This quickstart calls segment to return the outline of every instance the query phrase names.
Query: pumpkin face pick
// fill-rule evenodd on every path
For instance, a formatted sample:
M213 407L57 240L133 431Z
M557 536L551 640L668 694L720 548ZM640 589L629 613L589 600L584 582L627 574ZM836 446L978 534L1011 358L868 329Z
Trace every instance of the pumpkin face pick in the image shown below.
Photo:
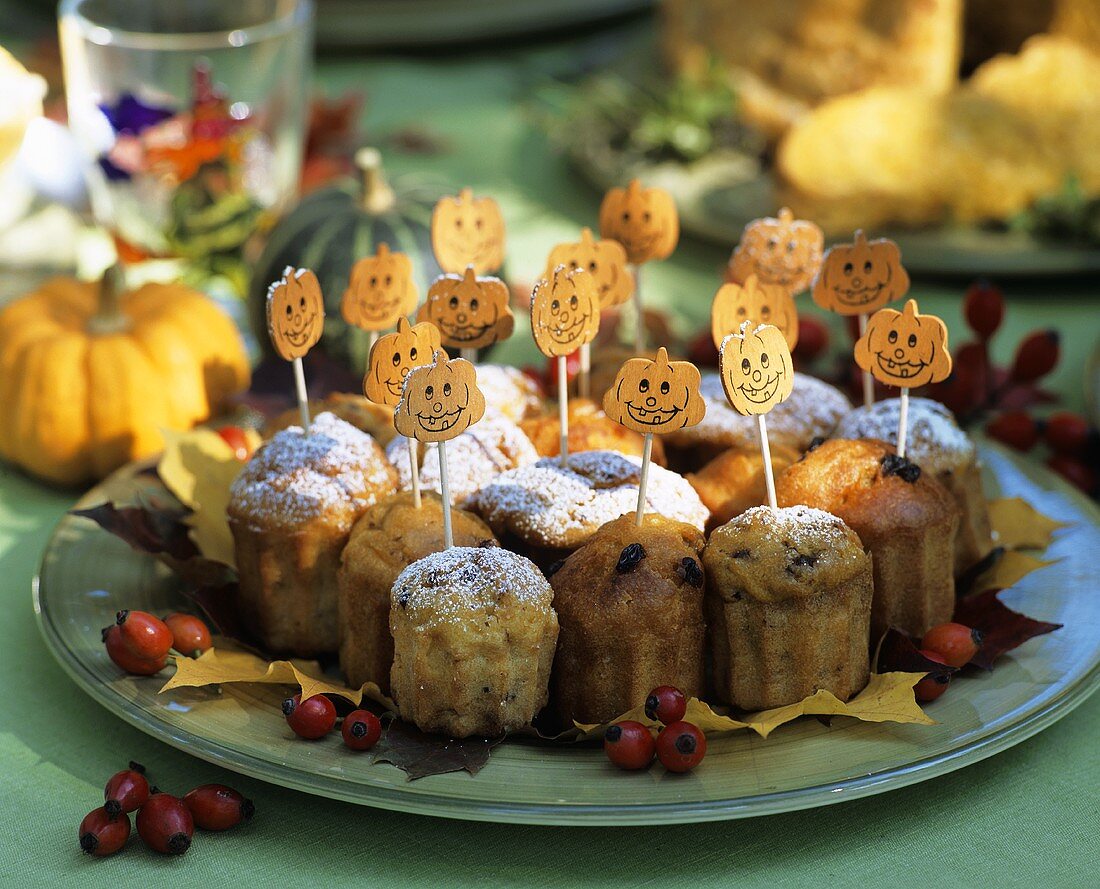
M471 265L462 276L450 274L439 277L429 288L427 299L418 312L417 321L429 321L440 329L443 345L454 348L481 348L508 338L514 329L514 317L510 309L508 288L501 280L491 277L477 277Z
M580 242L559 244L550 252L545 273L545 278L551 278L556 267L562 265L572 270L579 268L587 270L592 277L599 295L600 309L605 310L620 305L628 300L634 289L634 279L626 267L627 261L626 249L618 241L609 239L594 240L591 230L587 227L582 229Z
M592 341L598 332L600 315L599 297L591 275L584 269L571 270L564 266L558 266L550 279L541 279L534 288L531 305L531 322L534 339L541 352L548 357L562 357L572 354L583 345Z
M479 275L496 271L503 265L505 233L503 217L496 201L489 197L474 198L471 188L463 188L458 196L441 198L433 210L431 225L432 247L438 263L445 272L460 274L471 264Z
M630 182L626 189L612 188L606 194L601 204L599 218L601 237L618 241L625 249L630 262L636 264L667 258L675 249L679 236L679 221L675 204L669 192L656 188L644 188L636 178Z
M411 261L404 253L392 253L386 243L380 243L374 256L362 258L355 263L350 274L349 285L341 302L341 314L347 323L367 331L380 331L392 328L398 319L415 311L418 300Z
M847 245L834 245L825 255L820 272L813 285L812 298L817 305L842 315L869 314L904 296L909 288L909 276L901 262L900 250L894 242L887 239L868 240L862 231L856 231L854 243Z
M747 225L728 265L728 279L735 283L745 283L749 275L755 275L761 283L782 286L792 295L808 288L821 266L824 237L822 230L812 222L796 219L788 208L781 208L777 218L767 217L755 220Z
M942 320L933 315L920 315L915 299L909 299L901 312L887 308L877 312L869 319L866 330L855 345L854 354L856 363L884 384L907 389L942 381L950 375L953 362L947 347L947 329Z
M368 369L363 382L363 390L366 397L373 402L395 407L400 401L406 378L413 368L430 363L434 355L441 347L439 330L431 323L421 323L411 326L403 316L397 320L397 331L383 336L372 346L368 361Z
M307 269L297 269L287 266L282 278L272 284L267 295L267 321L271 340L278 354L285 360L291 361L303 357L319 340L323 331L324 309L321 289L315 274Z
M609 417L627 428L643 434L663 434L699 424L705 413L705 404L699 392L701 378L698 370L691 362L680 361L669 362L666 349L661 347L655 359L635 358L625 362L616 377L614 384L605 394L603 402L605 412Z
M717 292L712 303L712 336L715 346L720 349L725 337L740 330L741 326L746 320L777 327L783 334L789 349L794 350L798 339L798 315L794 299L789 290L780 284L766 284L760 281L755 274L750 274L743 284L729 283L722 285Z
M430 365L414 368L407 377L402 397L395 412L395 426L398 434L427 443L447 441L456 437L482 418L485 410L484 397L477 385L474 364L460 358L448 360L445 352L437 350Z
M737 332L727 337L720 348L720 375L727 399L733 408L742 415L758 415L766 413L789 397L793 389L794 376L791 356L783 335L777 328L745 321Z

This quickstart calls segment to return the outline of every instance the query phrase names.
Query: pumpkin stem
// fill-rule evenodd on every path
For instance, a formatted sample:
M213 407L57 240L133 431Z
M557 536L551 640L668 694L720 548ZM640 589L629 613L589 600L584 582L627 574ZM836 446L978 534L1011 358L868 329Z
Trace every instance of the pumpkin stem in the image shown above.
M121 299L124 289L124 270L120 263L114 263L105 270L99 286L99 302L97 310L88 320L87 327L89 333L98 335L119 333L127 330L132 326L129 318L121 309Z
M362 190L361 201L363 209L370 214L376 215L384 213L391 209L396 203L396 194L388 183L382 168L381 153L374 147L364 147L357 151L354 158L361 174Z

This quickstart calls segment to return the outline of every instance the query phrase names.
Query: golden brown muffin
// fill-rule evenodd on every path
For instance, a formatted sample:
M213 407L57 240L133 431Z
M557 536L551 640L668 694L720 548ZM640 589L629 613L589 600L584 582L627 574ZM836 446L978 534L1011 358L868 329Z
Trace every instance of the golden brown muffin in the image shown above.
M612 451L640 457L643 453L644 437L638 433L628 429L609 418L594 401L574 398L569 401L569 450L571 454L587 451ZM519 425L542 457L559 456L561 428L556 406L544 414L524 421ZM655 436L652 448L652 461L658 465L665 466L665 453L660 436Z
M512 421L516 423L538 415L542 412L542 392L538 384L524 372L512 366L492 364L477 364L476 369L478 386L485 398L487 407L495 409Z
M390 685L401 716L421 729L458 738L472 736L492 737L527 726L546 702L559 625L552 604L553 590L533 562L499 547L479 548L453 547L410 564L397 578L391 594L390 628L395 648Z
M412 492L403 492L382 500L367 509L355 524L343 552L337 578L339 596L338 607L340 631L340 666L350 685L357 688L367 681L374 681L384 692L388 692L393 658L393 643L389 628L390 594L397 577L409 564L443 548L442 499L435 493L423 492L420 509L414 506ZM457 546L497 545L491 531L477 516L460 509L452 509L452 531Z
M234 540L239 576L239 599L243 618L268 652L305 657L338 650L337 577L340 556L354 523L370 505L396 491L396 474L376 440L330 413L321 413L313 420L308 437L297 427L285 428L259 448L232 485L227 513Z
M942 483L955 499L960 511L960 522L955 541L955 575L959 575L988 555L993 547L992 532L987 503L981 486L981 468L975 444L958 426L950 410L939 402L927 398L910 397L907 442L907 457ZM871 407L859 407L842 419L835 432L836 437L849 439L872 438L896 445L899 414L899 399L892 398L876 402Z
M871 627L873 643L892 625L917 638L934 625L950 620L954 610L954 542L959 519L958 505L943 486L915 464L897 457L893 447L877 440L836 440L825 442L786 469L777 480L777 499L780 506L806 505L838 515L854 531L873 557L874 587Z
M552 676L551 695L553 707L565 724L606 722L637 706L655 686L674 685L690 696L702 695L704 676L703 572L699 560L705 539L697 527L650 514L638 528L634 515L625 515L601 527L589 541L561 564L550 576L561 632Z
M360 430L370 435L384 447L397 435L393 425L393 408L372 402L359 394L333 392L321 400L310 400L309 405L311 417L323 412L329 412ZM268 438L284 428L300 425L300 413L297 407L283 412L268 423L264 431Z
M715 685L719 698L745 710L760 710L794 703L823 688L844 701L865 687L869 676L869 626L872 598L872 561L856 534L834 515L804 507L777 509L757 505L714 531L702 556L707 576L706 611Z
M696 473L689 473L685 476L711 514L706 529L710 531L750 508L766 502L766 485L763 459L759 448L735 448L726 450L710 461ZM770 448L773 472L776 476L799 458L800 452L778 443Z

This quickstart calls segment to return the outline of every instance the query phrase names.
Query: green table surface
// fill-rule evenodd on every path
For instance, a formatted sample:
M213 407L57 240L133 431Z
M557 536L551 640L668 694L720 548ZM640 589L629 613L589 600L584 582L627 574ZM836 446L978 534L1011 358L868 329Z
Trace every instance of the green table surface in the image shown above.
M452 822L361 808L288 791L229 773L156 742L103 711L66 678L38 636L30 606L30 583L49 531L77 495L49 490L0 465L0 670L4 691L0 699L0 885L226 886L345 885L389 887L536 886L987 886L1095 887L1100 859L1100 695L1043 733L981 764L892 793L821 809L748 821L645 829L576 829ZM599 42L581 41L510 50L505 42L466 54L430 58L345 56L320 62L317 75L328 93L354 88L368 91L365 125L372 140L405 125L426 126L447 140L449 152L435 157L392 156L391 171L422 170L497 195L508 219L512 274L536 272L549 246L595 221L598 200L528 122L520 102L530 86L549 73L566 74L599 57ZM82 815L102 801L102 782L131 758L146 763L161 787L179 792L206 781L230 782L255 800L259 814L250 826L224 835L202 835L183 859L160 858L134 841L122 855L96 862L79 853L75 836ZM1002 359L1023 330L1052 324L1064 333L1065 358L1050 382L1070 406L1081 406L1081 370L1096 338L1096 281L1011 284L1008 328L993 351ZM705 316L726 251L686 240L671 260L647 271L646 293L654 302L681 307L684 325L696 326ZM959 339L959 286L915 282L923 310L942 313Z

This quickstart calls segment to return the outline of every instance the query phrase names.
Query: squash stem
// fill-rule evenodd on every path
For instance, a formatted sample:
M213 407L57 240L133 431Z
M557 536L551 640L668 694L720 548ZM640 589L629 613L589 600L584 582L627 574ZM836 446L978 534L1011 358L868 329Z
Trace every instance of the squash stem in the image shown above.
M355 155L355 162L360 171L362 186L361 200L363 209L369 214L378 215L388 211L396 204L396 194L390 186L383 171L381 153L374 147L365 147L358 150Z
M112 334L124 332L130 328L131 320L121 309L121 299L124 289L124 269L116 262L105 270L99 286L99 301L97 310L88 320L87 328L89 333L100 335Z

